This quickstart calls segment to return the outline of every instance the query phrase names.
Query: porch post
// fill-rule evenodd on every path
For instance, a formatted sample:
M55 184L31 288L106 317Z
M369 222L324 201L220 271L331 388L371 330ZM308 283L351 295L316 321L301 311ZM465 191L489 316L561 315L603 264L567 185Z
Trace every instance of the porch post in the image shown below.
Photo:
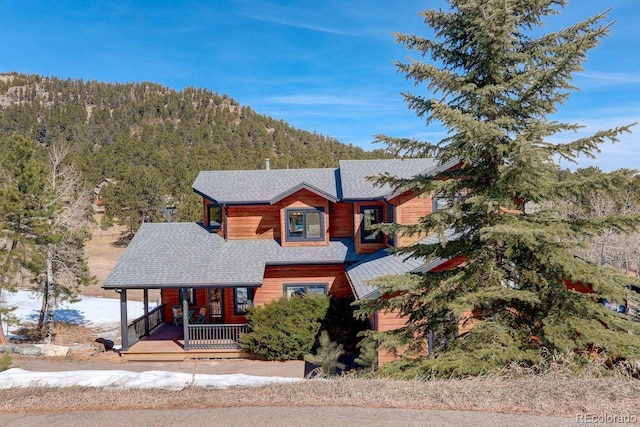
M189 304L187 298L187 293L185 288L180 292L182 295L182 302L183 324L184 348L184 350L189 350L188 324L189 322Z
M126 289L120 289L120 305L121 327L121 350L125 351L129 349L128 334L128 329L127 306L127 298Z
M148 294L148 290L146 287L143 291L144 316L144 324L145 336L148 336L150 331L149 316L149 307Z

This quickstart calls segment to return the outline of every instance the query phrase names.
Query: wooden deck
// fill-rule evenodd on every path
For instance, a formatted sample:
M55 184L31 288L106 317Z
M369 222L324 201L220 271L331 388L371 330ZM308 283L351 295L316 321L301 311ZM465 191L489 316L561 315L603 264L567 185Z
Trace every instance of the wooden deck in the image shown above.
M184 350L183 328L170 324L162 324L155 329L149 336L141 338L138 342L134 344L126 351L122 351L120 354L123 360L140 361L152 361L156 360L169 361L181 361L191 359L219 359L242 358L248 357L248 354L241 350L230 349Z

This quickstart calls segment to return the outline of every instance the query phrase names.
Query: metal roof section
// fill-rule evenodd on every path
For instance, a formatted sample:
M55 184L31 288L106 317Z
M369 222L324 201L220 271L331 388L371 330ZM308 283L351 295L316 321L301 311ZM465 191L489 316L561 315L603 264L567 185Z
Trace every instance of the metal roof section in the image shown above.
M379 289L371 284L371 281L377 278L388 275L399 275L407 273L425 273L449 260L441 258L432 261L427 265L423 258L411 258L409 254L403 254L393 253L386 249L382 249L370 254L367 258L345 269L345 270L355 296L357 300L375 298L379 296ZM440 242L438 235L434 233L424 238L415 244L436 244ZM444 232L444 239L449 240L453 239L461 235L449 229Z
M330 200L335 201L339 200L336 179L336 168L318 168L316 169L278 169L256 170L204 171L200 172L192 186L195 192L220 204L272 204L300 189L305 188Z
M396 191L389 185L379 186L367 178L380 175L387 173L399 178L411 178L417 175L427 173L438 168L439 164L437 159L433 158L421 158L417 159L390 159L368 160L341 160L339 163L339 168L342 184L343 199L348 200L352 200L389 199L397 195Z
M261 286L266 265L317 264L338 264L357 261L362 258L355 254L355 249L350 239L332 240L327 246L307 247L282 247L278 241L271 239L226 241L221 237L208 231L196 223L145 223L141 227L102 286L108 289L127 289L223 286L227 287L250 286Z

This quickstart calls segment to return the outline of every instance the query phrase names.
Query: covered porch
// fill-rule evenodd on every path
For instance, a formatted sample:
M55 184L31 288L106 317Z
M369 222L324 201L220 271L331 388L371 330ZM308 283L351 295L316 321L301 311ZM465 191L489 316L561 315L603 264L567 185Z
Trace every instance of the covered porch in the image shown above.
M125 359L135 357L140 359L142 354L149 354L148 359L156 358L178 360L187 358L224 357L241 357L245 355L240 346L241 336L249 330L244 315L252 304L253 288L237 287L226 288L216 287L200 287L196 288L161 288L162 303L153 309L149 308L148 289L144 288L144 315L129 322L127 310L127 288L118 289L121 303L121 354ZM171 354L182 356L169 356Z
M195 223L145 223L139 230L101 287L118 292L120 299L121 339L121 352L125 358L145 352L158 358L171 353L183 353L182 357L242 357L239 344L241 335L247 331L245 313L253 304L252 298L256 288L261 286L265 268L265 261L246 256L246 251L239 250L234 245ZM127 292L141 289L144 293L144 313L139 319L130 320L127 311ZM149 307L148 294L151 289L159 289L161 293L161 304L157 307ZM203 317L195 318L201 312Z
M154 360L179 361L190 359L237 358L247 357L246 353L239 348L239 335L246 331L246 325L190 325L186 341L183 326L177 326L172 323L161 323L147 335L141 337L126 350L122 350L120 354L123 360L141 361ZM189 346L186 350L185 345Z

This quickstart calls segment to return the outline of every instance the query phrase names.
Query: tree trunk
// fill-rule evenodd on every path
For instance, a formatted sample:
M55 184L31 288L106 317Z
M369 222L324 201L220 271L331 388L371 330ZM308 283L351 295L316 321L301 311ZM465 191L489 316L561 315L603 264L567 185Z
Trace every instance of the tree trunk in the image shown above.
M53 266L53 252L51 248L48 251L47 263L46 294L44 300L46 300L45 329L44 340L46 344L50 344L52 340L53 312L53 295L54 291Z
M47 294L48 288L46 284L45 284L44 288L41 290L43 290L43 294L41 308L39 315L37 327L39 331L40 330L44 327L45 316L47 308L48 299L48 295Z

